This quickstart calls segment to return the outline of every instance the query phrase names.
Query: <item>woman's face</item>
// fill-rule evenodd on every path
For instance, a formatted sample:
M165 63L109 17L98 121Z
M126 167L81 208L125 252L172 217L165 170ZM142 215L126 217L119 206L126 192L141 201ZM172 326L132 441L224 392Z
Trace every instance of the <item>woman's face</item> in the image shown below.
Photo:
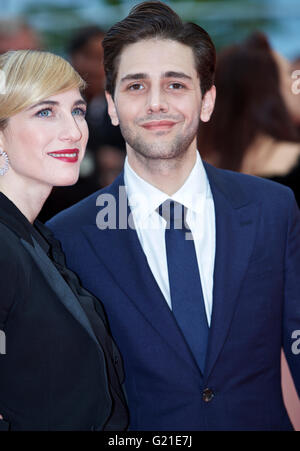
M88 128L85 118L86 104L77 88L52 96L37 104L33 105L10 118L7 126L0 134L0 146L8 155L10 167L6 177L22 178L25 183L36 183L49 186L73 185L78 180L80 164L83 159L88 138Z

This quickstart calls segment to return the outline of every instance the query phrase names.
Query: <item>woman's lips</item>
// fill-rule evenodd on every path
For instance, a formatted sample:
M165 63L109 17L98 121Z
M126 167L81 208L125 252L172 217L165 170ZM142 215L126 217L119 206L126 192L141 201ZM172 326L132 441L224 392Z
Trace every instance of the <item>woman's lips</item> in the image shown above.
M79 149L66 149L58 151L50 152L47 154L51 157L61 161L70 163L74 163L78 161Z

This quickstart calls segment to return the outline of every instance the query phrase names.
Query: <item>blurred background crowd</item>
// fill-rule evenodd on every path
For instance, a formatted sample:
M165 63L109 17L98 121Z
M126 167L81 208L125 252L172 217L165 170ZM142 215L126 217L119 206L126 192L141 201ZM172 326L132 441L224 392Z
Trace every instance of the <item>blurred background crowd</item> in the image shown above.
M215 166L267 178L284 184L292 188L300 206L300 0L174 0L166 2L185 20L195 22L204 27L214 39L218 53L216 78L217 98L215 110L209 123L200 124L198 146L202 158ZM103 54L101 43L106 29L125 16L137 1L121 0L27 0L0 0L0 53L18 49L43 49L57 53L67 58L89 85L85 93L88 104L87 122L90 130L90 136L78 183L71 187L55 188L38 218L43 221L102 187L111 183L122 169L125 156L125 145L119 129L110 125L104 93L105 79L102 63ZM296 395L294 391L287 393L295 421L300 429L300 409L292 405Z

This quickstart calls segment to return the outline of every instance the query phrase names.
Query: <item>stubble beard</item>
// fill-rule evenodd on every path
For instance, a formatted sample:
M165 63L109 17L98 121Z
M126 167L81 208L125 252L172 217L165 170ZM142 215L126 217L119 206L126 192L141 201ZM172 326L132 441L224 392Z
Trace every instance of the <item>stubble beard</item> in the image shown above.
M120 128L124 139L133 151L138 159L150 162L161 161L166 163L175 160L181 160L187 152L190 146L194 140L197 134L199 122L194 121L189 130L183 135L178 133L171 142L164 142L164 132L158 132L156 135L155 142L145 141L142 136L135 132L120 121ZM161 140L159 139L159 135L161 135Z

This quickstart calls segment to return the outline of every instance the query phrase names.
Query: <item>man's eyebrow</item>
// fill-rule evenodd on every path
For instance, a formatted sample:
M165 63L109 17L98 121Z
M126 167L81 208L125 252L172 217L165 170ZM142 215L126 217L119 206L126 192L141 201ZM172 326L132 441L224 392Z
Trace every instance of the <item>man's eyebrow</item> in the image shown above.
M37 107L39 107L45 105L51 105L55 106L59 105L59 102L55 101L48 100L44 100L44 101L39 102L36 104L35 104L28 108L28 111L33 109ZM80 100L75 101L73 105L74 106L83 105L87 106L87 102L83 99L78 99Z
M164 78L176 78L183 79L192 80L192 77L182 72L172 71L167 71L169 72L165 72L163 75Z
M126 81L131 80L148 79L150 77L145 73L134 73L132 74L128 74L121 78L121 82L122 82Z
M188 75L183 72L172 71L168 71L164 73L163 73L161 77L162 78L177 78L181 79L192 80L192 77ZM121 82L133 80L148 79L150 78L148 74L144 73L134 73L132 74L128 74L121 78Z

